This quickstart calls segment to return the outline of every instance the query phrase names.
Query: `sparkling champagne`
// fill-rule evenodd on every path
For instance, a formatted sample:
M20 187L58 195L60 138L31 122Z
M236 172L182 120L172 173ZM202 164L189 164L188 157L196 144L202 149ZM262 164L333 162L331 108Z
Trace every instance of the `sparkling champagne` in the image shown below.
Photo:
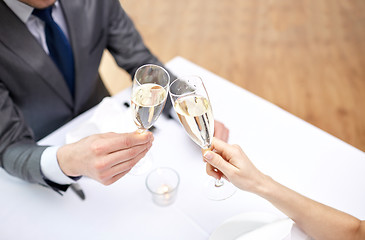
M133 90L131 105L132 105L132 110L135 124L141 129L146 129L150 128L157 119L161 113L164 107L166 100L167 92L164 88L159 85L151 83L147 83L149 84L144 84Z
M176 112L182 124L186 131L194 142L204 149L209 148L211 144L214 131L214 120L212 111L211 106L208 99L204 97L196 95L189 95L178 98L175 102L174 107Z

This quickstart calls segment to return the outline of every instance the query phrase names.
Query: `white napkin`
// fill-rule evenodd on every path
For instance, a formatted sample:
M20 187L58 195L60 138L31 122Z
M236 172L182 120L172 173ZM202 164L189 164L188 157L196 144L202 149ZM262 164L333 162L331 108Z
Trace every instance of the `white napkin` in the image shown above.
M294 223L291 230L290 234L283 240L314 240L304 232Z
M291 229L293 224L292 220L288 218L286 218L282 219L276 220L263 226L244 234L236 239L237 240L269 240L267 239L274 240L281 240L285 239L288 235Z
M123 110L121 103L119 103L114 99L110 97L105 97L101 103L97 105L93 114L91 118L81 124L77 127L66 134L66 143L72 143L78 141L83 138L94 134L110 132L122 133L135 131L137 128L133 122L132 116L130 110Z
M288 235L291 229L292 221L287 219L281 219L276 215L271 213L265 212L244 212L228 219L221 224L210 236L209 240L237 240L252 239L256 240L261 239L268 239L273 240L282 239ZM270 235L264 235L267 233L269 234L269 230L271 230ZM272 224L277 225L270 228ZM263 237L259 235L263 233ZM273 236L274 234L277 236Z

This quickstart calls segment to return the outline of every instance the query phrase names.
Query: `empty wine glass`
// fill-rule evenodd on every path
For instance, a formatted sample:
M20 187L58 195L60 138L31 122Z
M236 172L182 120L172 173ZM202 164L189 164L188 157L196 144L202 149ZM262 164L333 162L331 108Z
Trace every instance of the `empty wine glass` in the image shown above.
M200 77L196 76L188 76L186 77L179 78L172 82L169 90L172 103L182 125L192 140L204 150L212 150L212 140L214 132L214 119L212 109L208 95L204 85ZM231 196L237 189L230 183L222 179L215 179L211 178L206 184L204 189L208 198L214 200L222 200Z
M160 115L165 105L168 93L170 81L170 77L167 71L163 68L159 66L151 64L147 64L138 68L134 76L132 90L131 109L134 122L138 129L138 131L142 133L146 131L153 125ZM148 152L144 158L140 160L140 162L135 165L131 171L132 174L137 175L146 173L152 167L152 155Z

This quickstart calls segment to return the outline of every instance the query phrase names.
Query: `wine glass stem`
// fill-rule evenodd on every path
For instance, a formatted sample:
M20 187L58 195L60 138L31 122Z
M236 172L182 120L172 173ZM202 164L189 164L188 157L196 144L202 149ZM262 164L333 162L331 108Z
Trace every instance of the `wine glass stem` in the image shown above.
M216 179L215 182L215 187L220 187L224 185L224 181L221 179ZM206 152L204 151L209 151L207 150L212 151L213 149L211 144L209 145L205 148L202 149L203 154Z
M144 128L138 128L137 132L141 134L146 132L148 130Z
M224 185L224 183L222 179L216 179L215 182L215 187L220 187Z

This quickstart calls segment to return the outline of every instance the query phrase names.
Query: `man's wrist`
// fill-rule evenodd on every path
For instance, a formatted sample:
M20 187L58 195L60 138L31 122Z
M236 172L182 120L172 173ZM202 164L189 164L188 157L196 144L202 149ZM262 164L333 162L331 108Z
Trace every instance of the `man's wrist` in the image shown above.
M40 164L42 173L46 179L47 179L58 184L64 185L69 184L75 182L72 178L68 177L62 170L58 162L57 157L57 153L60 147L58 146L52 146L47 148L46 148L42 154Z
M74 144L68 144L66 145L60 146L57 152L57 157L58 163L60 167L64 174L71 178L80 177L78 176L83 175L78 172L79 168L75 167L74 166L75 161L72 160L73 155L75 155L73 151L72 146Z

